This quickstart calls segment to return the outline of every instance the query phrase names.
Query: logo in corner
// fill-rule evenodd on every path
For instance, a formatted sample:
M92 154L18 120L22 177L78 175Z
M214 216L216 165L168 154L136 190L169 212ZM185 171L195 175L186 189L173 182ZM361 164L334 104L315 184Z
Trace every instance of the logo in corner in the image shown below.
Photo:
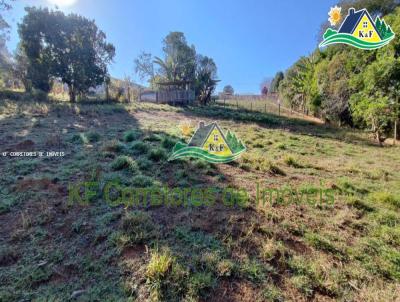
M169 161L185 157L189 157L202 159L212 163L226 163L237 159L246 149L242 142L237 138L235 134L228 131L225 136L221 129L216 122L206 125L202 122L200 122L198 128L187 145L181 142L176 143L168 160Z
M395 36L395 35L390 26L386 24L384 20L376 17L374 22L366 9L362 9L357 11L353 8L350 8L346 17L337 31L328 27L323 36L323 40L318 47L323 47L334 44L346 44L360 49L371 50L380 48L388 44ZM337 25L341 19L341 8L334 6L336 7L330 9L329 16L330 16L329 20L332 26Z

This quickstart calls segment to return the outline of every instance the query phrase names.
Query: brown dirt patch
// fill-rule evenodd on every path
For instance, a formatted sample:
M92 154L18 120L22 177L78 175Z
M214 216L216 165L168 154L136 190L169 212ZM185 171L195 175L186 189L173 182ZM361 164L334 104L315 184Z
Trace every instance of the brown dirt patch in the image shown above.
M256 293L257 291L250 283L246 281L234 282L224 280L220 282L218 289L217 288L212 296L212 299L206 301L227 302L232 302L236 301L245 302L254 302L256 297Z

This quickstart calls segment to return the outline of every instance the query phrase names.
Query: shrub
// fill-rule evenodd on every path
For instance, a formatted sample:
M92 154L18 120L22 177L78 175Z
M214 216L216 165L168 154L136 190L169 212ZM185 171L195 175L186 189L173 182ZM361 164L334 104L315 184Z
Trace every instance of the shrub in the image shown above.
M149 159L157 162L163 160L167 158L167 154L164 149L158 148L151 150L148 156Z
M86 132L86 136L88 140L88 141L92 143L97 142L99 141L101 136L96 132L91 131L87 133Z
M162 145L165 149L169 149L168 150L174 147L176 143L176 141L168 137L164 137L162 141Z
M78 144L85 144L89 143L89 141L84 133L81 133L73 135L72 140L71 138L71 142Z
M147 153L149 149L149 145L143 142L139 141L132 144L131 149L138 152L143 154Z
M119 156L112 162L111 166L113 170L118 170L127 169L131 171L136 171L137 169L137 163L131 158L127 156Z
M146 158L142 158L138 159L138 165L141 170L145 170L145 171L149 170L152 166L153 165L152 161L151 161Z
M162 141L162 137L158 134L154 134L154 133L150 135L144 138L146 139L143 140L153 142L157 142Z
M131 142L139 138L140 136L140 135L137 131L133 130L129 130L129 131L124 132L123 136L123 140L126 142Z

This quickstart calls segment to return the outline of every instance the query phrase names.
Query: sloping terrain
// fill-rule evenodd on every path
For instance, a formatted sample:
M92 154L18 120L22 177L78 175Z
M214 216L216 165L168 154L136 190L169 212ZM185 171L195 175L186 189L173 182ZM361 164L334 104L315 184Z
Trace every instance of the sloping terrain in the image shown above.
M395 301L400 295L400 185L400 147L377 147L366 134L349 129L338 129L301 120L219 106L184 108L147 104L112 104L49 102L28 103L23 101L1 100L0 105L0 152L54 151L66 153L61 157L0 157L0 301L64 301L69 299L83 301L309 301ZM234 132L246 144L247 152L236 162L217 165L190 159L166 161L176 141L182 139L179 125L184 121L195 127L199 121L212 122L216 120L222 129ZM111 206L102 193L109 182L130 188L158 188L215 189L216 203L210 206L197 206L189 201L183 205ZM309 198L289 202L284 197L271 204L256 204L257 182L260 189L287 189ZM221 192L227 187L246 190L251 198L246 204L224 205ZM93 183L96 188L85 205L70 196L71 189L83 182ZM320 192L328 192L335 198L333 203L319 202ZM77 193L85 194L84 186Z

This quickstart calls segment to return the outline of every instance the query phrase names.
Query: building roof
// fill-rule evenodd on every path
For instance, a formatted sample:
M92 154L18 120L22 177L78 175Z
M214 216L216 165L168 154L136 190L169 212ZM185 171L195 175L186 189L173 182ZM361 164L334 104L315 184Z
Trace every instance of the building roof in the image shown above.
M199 127L191 139L188 145L191 146L202 147L212 131L215 127L218 129L231 152L233 153L222 131L219 127L217 123L214 122L210 124L202 127L201 126L201 122L199 126Z
M380 38L382 38L379 32L376 30L375 25L368 12L366 9L362 9L358 11L354 12L354 8L350 8L349 10L349 14L348 15L342 24L338 31L340 33L344 33L353 34L353 32L363 16L366 15L370 21Z

